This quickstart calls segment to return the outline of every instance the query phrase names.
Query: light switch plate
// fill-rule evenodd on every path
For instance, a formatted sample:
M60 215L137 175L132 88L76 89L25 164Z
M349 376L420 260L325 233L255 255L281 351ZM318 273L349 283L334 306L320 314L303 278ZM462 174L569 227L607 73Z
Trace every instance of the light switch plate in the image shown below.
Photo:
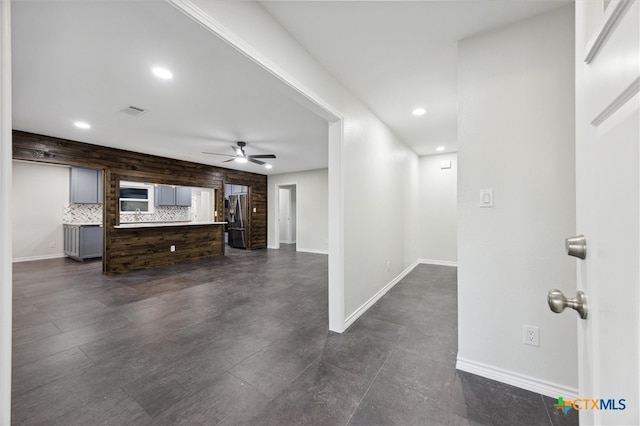
M480 207L488 207L490 208L494 206L494 202L493 189L481 189L480 192Z

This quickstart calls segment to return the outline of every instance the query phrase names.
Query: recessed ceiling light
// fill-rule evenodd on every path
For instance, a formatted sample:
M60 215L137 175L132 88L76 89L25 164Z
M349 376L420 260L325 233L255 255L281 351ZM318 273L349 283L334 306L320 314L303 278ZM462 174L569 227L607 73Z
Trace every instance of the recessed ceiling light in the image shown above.
M425 114L426 113L426 109L421 107L419 108L417 108L412 111L412 114L416 116L421 116Z
M247 163L248 160L246 158L242 157L236 157L235 160L236 162L241 163Z
M444 146L440 146L436 148L436 151L441 152L445 150L446 148Z
M172 72L164 68L158 67L153 67L152 70L153 74L160 78L165 79L169 79L173 78L173 76Z
M273 166L270 164L265 164L265 168L268 169L272 169Z
M80 121L77 121L73 123L76 127L83 129L90 129L91 127L92 126L88 123Z

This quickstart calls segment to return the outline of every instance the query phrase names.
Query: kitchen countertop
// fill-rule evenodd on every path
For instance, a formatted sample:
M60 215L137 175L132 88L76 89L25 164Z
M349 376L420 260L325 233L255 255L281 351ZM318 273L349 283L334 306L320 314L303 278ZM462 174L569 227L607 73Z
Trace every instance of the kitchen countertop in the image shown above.
M135 222L121 223L113 228L120 229L142 228L153 227L181 226L206 225L223 225L228 223L226 222L196 222L178 221L173 222Z
M102 226L102 223L72 223L64 222L63 225L78 226Z

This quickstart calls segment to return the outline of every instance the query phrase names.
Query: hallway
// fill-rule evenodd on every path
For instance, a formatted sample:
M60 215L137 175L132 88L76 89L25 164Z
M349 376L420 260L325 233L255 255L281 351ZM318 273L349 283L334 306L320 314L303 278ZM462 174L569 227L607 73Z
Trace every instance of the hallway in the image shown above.
M455 370L457 343L456 268L420 264L343 335L327 332L327 256L301 253L285 246L281 250L235 251L226 257L115 276L102 276L100 262L81 262L59 259L14 264L14 291L12 419L13 425L40 424L87 425L107 424L128 425L224 424L283 425L291 424L356 425L578 424L574 411L565 417L553 407L555 400Z

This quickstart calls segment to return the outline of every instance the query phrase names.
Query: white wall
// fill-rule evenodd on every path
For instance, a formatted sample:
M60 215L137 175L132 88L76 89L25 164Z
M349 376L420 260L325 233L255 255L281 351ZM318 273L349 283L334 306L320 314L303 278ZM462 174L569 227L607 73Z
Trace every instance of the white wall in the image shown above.
M63 234L63 217L64 207L69 201L69 168L41 163L33 163L13 161L13 197L12 201L13 223L13 261L21 261L60 257L64 257ZM52 242L56 247L49 247Z
M277 191L279 186L295 185L296 201L296 222L297 226L296 243L296 250L301 251L319 253L328 253L328 169L321 169L303 172L272 175L268 176L268 247L273 248L278 247L276 235L276 222L278 218Z
M214 2L198 0L187 3L174 0L175 4L240 50L247 54L314 102L300 101L331 121L339 116L342 120L341 130L330 125L329 147L330 219L334 225L329 230L329 242L333 250L329 260L330 327L335 331L341 331L361 314L380 293L417 258L416 227L417 195L417 155L396 137L384 123L336 80L326 69L291 37L263 7L253 2ZM340 304L345 323L335 324L336 313L331 308ZM397 185L404 181L408 190L397 191ZM398 206L405 206L403 213L398 214Z
M417 190L417 155L398 141L385 125L378 121L362 116L354 139L347 138L343 147L344 209L345 314L349 322L363 312L372 297L390 283L418 258L417 248L415 243L417 224L414 214L418 209Z
M12 115L11 108L12 104L11 87L11 1L0 1L0 402L0 425L9 425L11 414L11 367L12 345L12 275L11 252L12 228L11 210L12 166Z
M458 169L456 153L420 157L419 163L420 179L419 183L420 193L419 197L420 205L420 235L419 250L420 256L424 262L455 265L457 261L457 177ZM442 170L441 165L443 161L451 162L451 168Z
M576 315L569 311L559 315L551 313L546 302L547 290L556 287L575 295L575 260L564 253L564 238L575 233L574 98L574 20L573 4L502 29L460 41L458 83L459 117L458 243L459 341L458 367L555 397L575 395L577 383ZM527 346L522 343L522 324L540 327L540 347ZM494 188L494 208L479 208L479 191L483 188Z

